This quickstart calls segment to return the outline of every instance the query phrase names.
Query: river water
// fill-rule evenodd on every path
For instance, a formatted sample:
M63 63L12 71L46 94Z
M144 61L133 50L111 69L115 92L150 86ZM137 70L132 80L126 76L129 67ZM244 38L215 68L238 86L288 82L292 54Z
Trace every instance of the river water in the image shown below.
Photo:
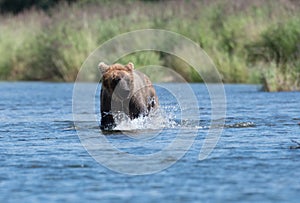
M169 145L171 140L184 129L183 133L194 133L192 145L184 151L184 156L171 161L171 165L152 174L144 175L130 175L118 172L101 163L101 150L98 158L94 156L90 149L85 149L82 138L76 132L84 130L74 125L72 107L73 83L9 82L0 82L0 202L149 202L298 202L300 191L300 149L290 149L298 145L290 140L300 141L300 92L267 93L260 91L260 87L255 85L225 85L227 111L224 129L216 146L207 159L199 160L198 157L206 135L210 127L210 98L204 84L192 84L191 87L195 93L199 104L199 119L194 123L184 124L181 119L178 98L165 92L164 88L157 88L157 92L164 114L141 122L126 123L126 133L118 131L103 136L95 122L86 124L87 132L99 133L92 138L95 142L104 137L115 146L129 154L142 155L154 153ZM150 131L158 134L157 139L151 137L141 138L147 146L132 145L132 141ZM182 84L167 84L179 89ZM143 125L150 129L143 132ZM120 166L127 168L123 161ZM99 114L94 117L99 122ZM159 125L153 131L153 125ZM152 121L152 127L147 126Z

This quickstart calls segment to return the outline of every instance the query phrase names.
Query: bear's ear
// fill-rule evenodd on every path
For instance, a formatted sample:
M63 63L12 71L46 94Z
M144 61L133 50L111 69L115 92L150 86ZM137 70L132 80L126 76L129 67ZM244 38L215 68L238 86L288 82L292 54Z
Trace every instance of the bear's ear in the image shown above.
M103 62L100 62L98 66L98 67L102 74L105 72L106 72L106 70L110 67Z
M134 64L131 62L130 61L127 65L127 66L130 70L134 70Z

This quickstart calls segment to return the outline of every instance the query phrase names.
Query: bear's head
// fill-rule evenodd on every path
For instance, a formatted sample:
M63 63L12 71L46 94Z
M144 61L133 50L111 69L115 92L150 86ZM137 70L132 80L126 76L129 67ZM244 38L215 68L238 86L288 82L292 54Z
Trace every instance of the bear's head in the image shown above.
M98 66L102 74L102 88L109 92L111 96L112 95L114 94L117 98L121 100L128 99L130 98L132 89L133 89L133 74L134 66L131 62L126 65L119 64L107 65L105 63L101 62Z

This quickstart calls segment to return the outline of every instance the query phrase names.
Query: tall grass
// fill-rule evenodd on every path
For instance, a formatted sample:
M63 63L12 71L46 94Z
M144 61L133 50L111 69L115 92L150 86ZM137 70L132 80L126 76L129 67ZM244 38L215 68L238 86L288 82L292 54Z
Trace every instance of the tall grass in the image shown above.
M259 66L262 73L262 79L264 86L265 90L270 91L279 91L300 90L300 18L294 17L282 22L274 24L262 33L257 41L250 43L248 47L249 59L254 65Z
M296 78L299 71L299 61L289 57L290 53L296 58L298 57L299 38L293 36L299 32L294 30L300 18L300 4L287 0L278 1L268 0L258 0L246 1L232 0L198 1L194 0L186 1L100 1L86 0L85 3L76 3L71 5L61 4L46 12L35 10L30 10L16 16L8 15L0 17L0 80L41 80L74 81L81 65L90 53L103 42L119 34L137 29L152 28L158 28L165 29L185 35L199 44L213 60L222 76L224 82L233 83L253 83L267 81L266 73L274 69L274 60L276 65L276 74L282 74L282 70L287 69L289 74L294 76L286 79ZM134 61L136 67L155 64L171 67L182 75L187 80L193 82L202 80L194 70L176 57L154 52L150 53L134 53L120 60L120 62ZM263 48L280 52L280 63L276 63L276 58L269 52L272 60L263 62L254 54ZM285 22L290 22L285 26Z

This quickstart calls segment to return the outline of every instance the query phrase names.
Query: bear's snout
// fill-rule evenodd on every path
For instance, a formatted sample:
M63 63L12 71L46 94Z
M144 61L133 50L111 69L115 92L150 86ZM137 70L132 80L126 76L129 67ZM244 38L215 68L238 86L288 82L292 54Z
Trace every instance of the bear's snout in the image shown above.
M115 89L114 90L114 94L116 94L116 96L123 100L124 99L128 99L130 95L130 87L127 83L126 80L120 79Z
M130 90L129 90L124 89L120 90L119 94L122 99L126 99L129 98L130 92Z

